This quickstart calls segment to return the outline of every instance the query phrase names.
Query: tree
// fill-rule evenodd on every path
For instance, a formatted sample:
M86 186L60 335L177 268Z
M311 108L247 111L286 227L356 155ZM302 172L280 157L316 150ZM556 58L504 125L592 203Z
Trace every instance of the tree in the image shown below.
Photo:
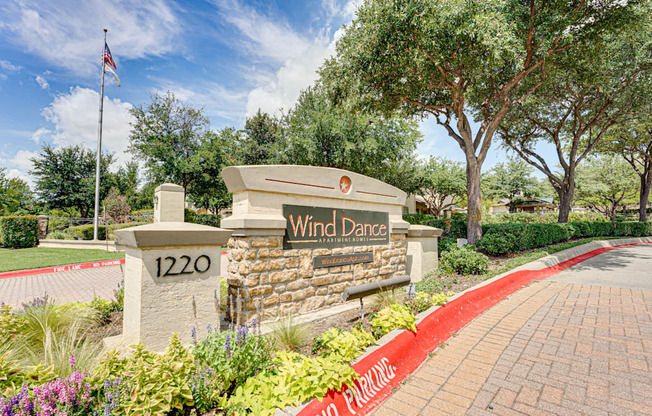
M104 199L103 204L106 210L107 220L114 223L118 223L127 222L131 209L126 196L121 194L117 188L111 188L106 198Z
M95 152L79 145L61 147L56 149L48 145L44 145L37 156L31 159L34 168L28 172L35 178L35 190L40 200L45 203L48 208L55 208L59 209L76 208L82 217L87 218L93 214L93 210L95 198L95 182L96 160ZM100 175L100 200L105 198L111 186L108 169L114 160L114 156L109 154L103 154L101 158Z
M166 95L162 96L157 93L151 96L151 102L145 106L141 105L131 109L131 113L135 120L132 124L129 151L145 164L149 180L157 183L170 182L179 184L186 189L199 174L195 169L192 159L198 152L202 140L208 132L209 122L202 109L198 109L186 104L175 98L174 94L168 91Z
M23 180L19 178L8 178L5 173L6 168L0 168L0 211L6 215L21 212L26 213L32 211L33 200L32 193L27 183Z
M509 205L511 213L515 210L515 205L524 198L529 198L539 196L540 189L538 180L532 174L534 169L525 162L515 158L509 158L507 163L501 162L497 164L483 177L484 193L490 198L495 199L506 198L510 200Z
M605 140L603 148L613 154L619 155L627 161L638 175L640 183L639 188L639 221L643 222L647 222L647 207L650 195L650 190L652 186L652 118L649 117L650 112L648 110L647 114L638 119L611 130Z
M233 132L229 133L232 137L230 138L232 143L238 143L233 148L233 153L235 158L234 163L246 165L257 165L278 163L279 157L279 143L283 134L283 127L281 121L276 117L263 112L259 109L257 113L252 117L246 119L244 130L236 134Z
M321 90L309 89L302 92L296 105L285 118L285 132L279 152L279 160L283 163L330 167L345 169L378 179L398 187L407 192L415 191L419 187L416 155L416 147L421 139L421 134L417 129L416 123L399 117L393 117L388 119L350 112L343 108L333 105Z
M549 66L550 79L511 112L500 125L500 133L505 145L513 150L524 160L547 176L559 197L559 223L567 222L574 196L576 168L599 144L607 132L612 128L632 117L645 107L641 104L650 98L645 71L649 70L650 54L650 29L647 21L645 25L634 24L617 35L604 35L603 43L594 47L583 46L570 48L559 55L563 58ZM552 144L562 173L552 171L537 146L541 144ZM571 57L583 52L583 58L572 62Z
M618 0L595 2L586 1L552 2L547 0L451 1L369 0L359 8L355 19L347 28L337 44L337 56L327 62L321 71L321 84L326 86L335 100L349 101L362 108L389 113L399 110L406 114L424 117L433 115L436 122L444 128L465 153L468 202L468 219L467 238L471 244L481 237L481 169L499 124L511 107L522 101L546 80L547 60L579 42L590 42L605 31L615 31L633 21L631 2L624 4ZM517 91L518 86L526 80L532 80L527 90ZM472 118L480 123L473 133ZM573 60L582 53L576 52Z
M462 163L441 157L431 157L427 163L423 166L423 183L420 188L420 192L424 198L427 206L431 213L440 218L443 210L458 204L465 198L466 190L466 184L465 171Z
M196 179L190 184L187 194L190 201L198 207L217 212L221 209L229 207L232 203L232 196L228 190L221 176L221 172L224 167L233 164L233 159L229 157L230 151L237 139L238 133L234 128L226 128L214 133L212 131L203 138L197 154L192 158L192 171L198 172Z
M629 164L616 155L605 155L597 157L589 158L583 166L579 166L577 170L577 199L578 203L603 214L613 222L616 218L616 211L619 206L624 205L635 197L637 190L637 178Z

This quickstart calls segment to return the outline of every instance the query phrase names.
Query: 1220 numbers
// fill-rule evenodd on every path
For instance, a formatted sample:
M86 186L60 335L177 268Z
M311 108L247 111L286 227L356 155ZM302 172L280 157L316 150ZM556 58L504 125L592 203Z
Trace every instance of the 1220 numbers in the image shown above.
M156 259L157 265L157 272L156 277L175 276L180 275L191 274L195 272L202 273L208 271L211 265L211 259L206 255L201 255L196 258L191 268L189 267L192 260L191 256L183 255L179 258L179 262L182 263L182 269L178 272L172 272L172 270L176 264L178 259L176 257L168 256L164 258L160 257ZM162 264L164 260L170 263L166 271L162 274ZM164 264L163 268L165 268Z

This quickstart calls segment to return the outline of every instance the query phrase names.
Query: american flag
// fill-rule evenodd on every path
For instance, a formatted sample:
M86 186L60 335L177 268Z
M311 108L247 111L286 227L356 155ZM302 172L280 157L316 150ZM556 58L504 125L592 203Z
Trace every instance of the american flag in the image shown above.
M108 44L105 43L105 48L103 56L103 62L106 63L115 70L117 68L113 59L111 53L109 49Z

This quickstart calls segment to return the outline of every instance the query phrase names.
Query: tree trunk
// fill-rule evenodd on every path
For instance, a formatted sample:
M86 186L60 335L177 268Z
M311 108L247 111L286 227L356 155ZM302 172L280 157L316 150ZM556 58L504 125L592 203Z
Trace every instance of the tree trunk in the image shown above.
M572 208L572 202L574 194L574 184L569 184L565 180L563 186L557 189L558 194L560 199L559 208L558 223L567 223L569 219L569 215Z
M469 244L473 244L482 237L481 220L481 182L480 167L478 165L476 156L470 157L467 154L467 181L468 203L467 212L467 239Z
M639 222L646 222L647 214L647 206L650 194L650 190L652 183L652 172L649 171L640 177L641 181L640 197L639 202L640 206L639 213Z

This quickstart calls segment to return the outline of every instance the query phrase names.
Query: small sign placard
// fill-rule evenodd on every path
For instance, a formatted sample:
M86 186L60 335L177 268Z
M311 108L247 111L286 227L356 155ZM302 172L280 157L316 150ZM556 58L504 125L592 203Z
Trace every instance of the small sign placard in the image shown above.
M284 243L284 249L319 248L326 248L352 246L383 245L389 244L389 216L387 212L367 211L335 208L283 205L283 215L287 221Z
M356 253L327 256L315 256L313 259L313 268L335 267L337 266L373 262L373 252L363 252L361 253Z

